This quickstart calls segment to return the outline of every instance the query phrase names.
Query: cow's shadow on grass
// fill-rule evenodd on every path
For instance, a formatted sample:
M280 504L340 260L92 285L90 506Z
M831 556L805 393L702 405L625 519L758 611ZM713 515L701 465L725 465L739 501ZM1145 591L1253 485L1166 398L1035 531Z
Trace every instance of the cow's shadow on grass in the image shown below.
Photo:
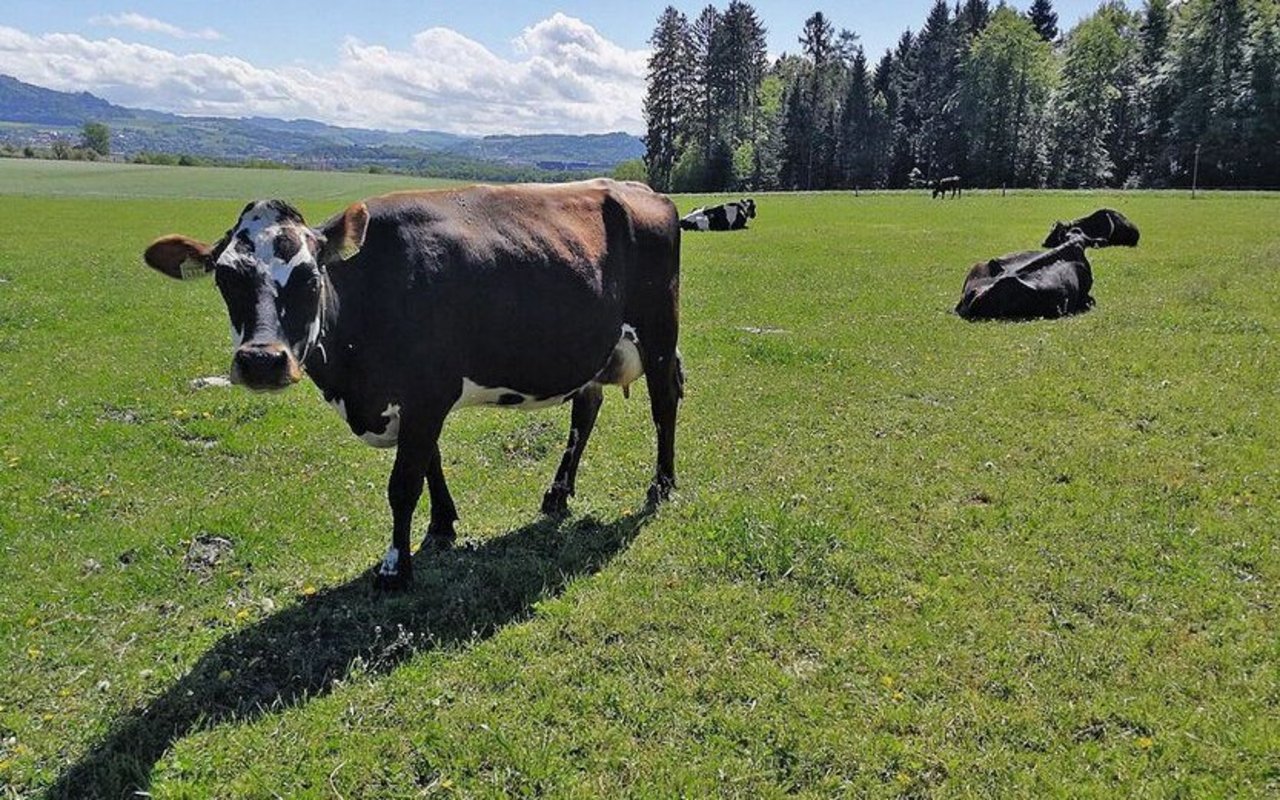
M355 670L384 674L418 652L485 639L506 625L529 617L537 600L558 594L574 577L596 573L633 540L652 513L648 508L605 524L586 517L565 523L545 519L474 547L462 547L443 554L425 554L415 560L415 587L401 594L383 595L373 590L370 572L224 637L166 692L117 720L108 736L61 775L46 796L120 798L148 788L153 767L173 743L186 735L230 721L248 721L326 694Z

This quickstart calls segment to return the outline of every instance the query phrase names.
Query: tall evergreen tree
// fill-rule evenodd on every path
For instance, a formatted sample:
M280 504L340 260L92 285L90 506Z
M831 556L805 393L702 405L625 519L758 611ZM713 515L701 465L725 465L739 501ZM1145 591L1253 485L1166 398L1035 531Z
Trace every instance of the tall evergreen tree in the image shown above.
M891 124L891 150L889 158L889 185L897 189L908 185L908 177L916 165L915 145L920 122L912 90L916 80L917 52L914 35L908 30L902 34L894 51L894 67L892 79L893 91L897 101Z
M882 145L877 136L871 83L864 51L859 47L855 52L848 79L848 86L841 113L839 145L841 181L846 187L868 188L874 185L875 177L876 152Z
M1245 169L1249 177L1245 182L1263 188L1280 188L1280 3L1256 2L1251 9L1248 61L1249 81L1246 99L1250 116L1246 132L1246 142L1249 155Z
M835 93L841 67L835 31L828 18L821 12L817 12L806 20L799 42L808 63L804 73L797 76L790 90L784 132L783 174L790 184L805 190L827 187L835 170L838 120Z
M1027 13L1028 18L1042 39L1047 42L1051 42L1058 37L1058 15L1053 9L1051 0L1034 0Z
M924 27L916 40L917 69L912 87L912 96L919 119L914 148L918 166L927 176L936 177L954 172L962 168L959 144L960 120L956 112L955 100L959 82L959 28L953 24L947 0L936 0Z
M662 191L670 190L672 171L677 160L690 105L686 76L691 50L690 32L687 18L674 7L668 6L659 18L657 27L649 41L652 51L648 66L648 89L644 103L644 113L647 124L645 165L651 185Z
M718 113L724 121L724 135L735 152L744 154L742 159L755 183L760 180L761 164L757 151L762 134L760 112L760 88L768 68L766 31L752 6L739 0L732 0L721 17L712 55L719 62L711 72L721 78L716 90Z
M697 146L703 167L710 162L713 146L719 134L719 88L722 80L720 55L718 51L721 15L713 5L706 5L691 27L691 38L692 46L691 59L695 89L693 102L694 110L688 132L692 142Z
M780 170L780 180L783 187L791 189L810 190L814 187L815 109L807 97L806 84L812 81L811 75L798 74L787 91L782 132L783 143Z
M875 185L881 187L890 186L891 159L894 152L893 132L897 111L897 97L894 88L894 78L896 67L892 50L887 50L877 64L871 79L875 132L879 146L875 152L874 173Z
M955 16L962 34L966 41L970 41L984 29L990 18L991 10L988 0L966 0Z

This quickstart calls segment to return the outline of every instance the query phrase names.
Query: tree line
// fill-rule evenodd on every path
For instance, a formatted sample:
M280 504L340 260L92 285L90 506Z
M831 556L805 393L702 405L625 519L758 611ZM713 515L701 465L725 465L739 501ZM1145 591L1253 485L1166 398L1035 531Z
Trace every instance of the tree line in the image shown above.
M919 31L908 30L872 64L853 31L837 28L823 12L814 13L805 23L797 52L769 61L766 28L750 3L732 0L723 11L710 4L693 20L671 6L660 15L652 37L644 111L647 123L645 168L649 182L664 192L780 189L901 188L955 173L974 187L1189 187L1195 171L1204 186L1280 188L1280 4L1274 0L1149 0L1138 11L1119 1L1106 2L1068 31L1061 31L1050 0L1035 0L1025 12L984 0L936 1Z

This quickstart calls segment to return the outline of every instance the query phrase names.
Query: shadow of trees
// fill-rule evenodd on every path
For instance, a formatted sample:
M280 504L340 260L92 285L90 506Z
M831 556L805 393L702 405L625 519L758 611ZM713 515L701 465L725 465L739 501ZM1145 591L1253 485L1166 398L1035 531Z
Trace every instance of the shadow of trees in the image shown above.
M536 601L560 593L575 576L594 574L628 546L652 514L649 508L605 524L588 517L567 524L546 518L473 547L425 555L415 562L415 584L411 590L389 596L374 591L371 571L223 638L168 690L117 719L109 734L62 774L45 795L50 798L122 798L148 788L154 766L173 743L187 735L231 720L246 721L323 696L351 673L354 662L364 672L386 673L421 651L488 638L505 625L528 618Z

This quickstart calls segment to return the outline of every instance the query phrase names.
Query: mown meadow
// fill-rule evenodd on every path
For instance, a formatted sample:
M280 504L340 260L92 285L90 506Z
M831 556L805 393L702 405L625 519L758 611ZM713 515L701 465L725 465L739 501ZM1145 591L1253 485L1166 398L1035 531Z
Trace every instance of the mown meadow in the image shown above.
M457 549L421 559L412 591L379 596L369 577L390 536L384 489L393 456L356 441L309 383L270 397L190 382L226 371L230 357L224 308L212 282L173 283L141 266L140 252L153 237L175 231L215 239L252 197L285 196L316 223L355 198L427 182L385 176L0 162L0 656L0 797L120 797L137 788L157 798L510 796L1261 797L1280 794L1280 385L1280 195L1264 194L974 193L959 201L931 201L926 194L763 195L751 230L684 237L682 340L688 382L677 445L680 490L655 514L642 509L654 442L642 383L627 400L611 389L581 470L572 516L555 522L536 513L563 446L569 412L464 411L449 419L441 445L461 519ZM1141 247L1092 252L1097 308L1073 319L1012 324L967 324L949 313L971 262L1038 245L1051 221L1118 207L1143 229ZM705 198L676 198L683 211Z

